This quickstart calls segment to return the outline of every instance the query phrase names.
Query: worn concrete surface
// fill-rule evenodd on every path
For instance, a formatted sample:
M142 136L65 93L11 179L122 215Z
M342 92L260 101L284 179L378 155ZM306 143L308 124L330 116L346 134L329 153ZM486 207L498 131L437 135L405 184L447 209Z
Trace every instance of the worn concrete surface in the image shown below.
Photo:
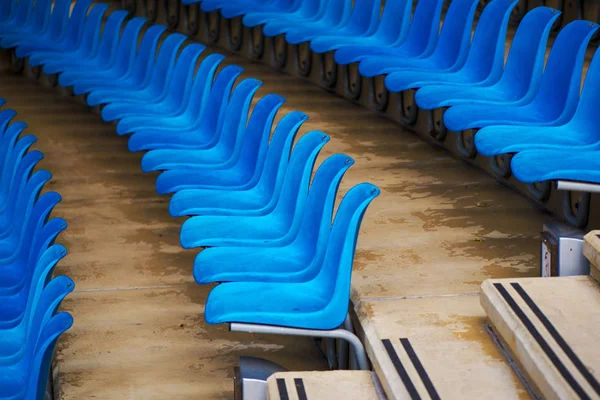
M600 394L598 382L600 375L600 349L597 345L597 330L600 325L600 286L596 280L588 276L526 279L503 279L486 281L482 286L481 303L496 330L542 397L548 399L599 398ZM511 299L512 305L508 301L506 296Z
M38 147L48 155L42 164L56 175L51 188L60 192L65 199L54 214L67 218L70 226L63 238L71 253L58 270L75 278L78 290L65 304L75 314L76 324L60 345L61 375L66 399L88 398L93 395L106 398L199 398L231 398L231 375L235 354L258 354L299 370L325 366L309 340L257 336L253 343L248 335L235 335L203 324L202 305L210 287L193 285L190 271L195 252L182 250L177 243L181 221L167 216L167 198L154 194L154 175L142 175L139 166L141 155L128 153L125 139L115 136L113 127L69 99L58 96L56 91L39 87L34 81L4 74L0 79L0 93L41 138ZM379 185L383 194L370 206L362 225L354 267L352 299L359 310L363 303L383 301L393 309L402 310L407 298L417 297L439 305L441 313L452 313L453 303L444 301L446 295L475 295L483 279L534 276L538 268L538 235L544 216L523 198L496 183L492 178L422 141L383 118L304 82L231 54L226 61L245 66L244 76L259 78L265 82L258 94L279 93L288 99L277 118L296 108L311 116L300 132L321 129L332 137L319 159L342 151L357 160L341 184L340 196L358 182L369 181ZM389 324L385 317L376 324Z
M420 397L426 399L435 398L425 379L418 369L419 362L434 390L443 399L528 399L528 393L489 335L486 326L487 318L479 303L478 296L465 295L461 296L436 297L378 301L362 301L357 309L359 319L365 332L365 343L368 354L389 398L398 399L412 398L393 360L396 356ZM395 355L391 354L384 341L389 341ZM415 352L417 363L410 356L410 348Z
M347 400L381 400L375 386L373 373L369 371L312 371L310 372L286 372L273 374L267 381L267 400L301 400L305 399L318 400L342 399Z

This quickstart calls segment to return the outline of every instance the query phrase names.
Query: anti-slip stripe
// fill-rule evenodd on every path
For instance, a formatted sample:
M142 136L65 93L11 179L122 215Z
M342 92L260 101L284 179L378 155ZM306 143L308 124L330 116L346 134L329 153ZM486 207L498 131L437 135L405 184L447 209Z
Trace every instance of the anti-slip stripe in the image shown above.
M600 395L600 384L587 368L576 354L533 300L522 287L519 283L510 283L513 287L531 309L541 322L578 370L585 378L593 388L596 393Z
M419 375L430 396L432 400L441 400L439 395L420 360L417 355L410 343L409 339L405 338L401 338L400 341Z
M571 374L536 328L516 302L504 287L498 283L494 283L494 286L498 291L507 303L539 345L570 386L581 399L588 400L590 398Z
M420 400L421 398L403 365L396 352L392 344L389 339L383 339L382 342L395 368L407 390L412 400Z
M281 378L279 378L276 380L279 393L279 396L281 400L289 400L289 396L287 390L285 379Z
M302 378L295 378L294 381L298 397L299 400L307 400L307 397L304 384Z

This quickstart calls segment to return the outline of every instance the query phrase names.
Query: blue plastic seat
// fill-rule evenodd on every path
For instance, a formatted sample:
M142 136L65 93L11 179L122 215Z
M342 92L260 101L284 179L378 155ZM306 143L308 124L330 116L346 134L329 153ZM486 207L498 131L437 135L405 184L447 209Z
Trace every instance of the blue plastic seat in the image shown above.
M195 63L189 64L189 76L175 75L172 82L172 87L166 89L167 97L155 104L147 102L140 104L119 102L111 103L104 108L102 114L105 121L118 117L122 118L117 125L117 134L122 135L129 132L144 132L157 126L161 126L163 121L182 117L194 110L200 114L205 105L210 93L215 74L224 57L218 54L211 54L203 60L197 72L195 72ZM162 110L171 111L166 113ZM174 140L171 136L170 141Z
M286 169L288 168L289 158L294 140L301 126L308 118L305 114L295 111L284 116L277 125L274 132L270 143L262 142L258 151L257 157L248 160L245 170L247 174L247 180L240 185L234 186L219 186L214 184L199 188L180 190L173 195L170 202L169 211L172 216L199 215L245 215L272 210L278 200Z
M244 69L237 66L227 66L218 74L212 87L205 85L202 91L194 92L184 112L176 117L166 118L156 118L153 122L155 126L136 127L136 132L129 138L129 150L136 151L156 149L203 148L213 145L218 139L227 109L232 88L237 78ZM121 135L129 132L128 126L120 128L117 124L117 133Z
M360 45L346 46L336 51L334 56L335 60L338 64L344 65L365 60L376 55L402 57L424 57L430 55L434 49L438 39L439 29L443 0L421 0L417 2L414 15L411 21L406 38L391 44L375 45Z
M564 124L573 116L579 100L583 63L588 44L592 36L598 30L598 25L581 20L577 20L570 23L560 31L554 42L549 55L544 72L541 78L540 87L533 100L524 104L508 104L488 105L482 107L475 104L454 106L445 111L443 116L445 125L449 129L457 132L473 128L480 128L493 125L538 125L543 126Z
M107 80L109 81L122 79L127 73L131 71L137 52L138 39L143 26L147 23L146 19L137 17L132 19L126 23L121 36L117 42L107 41L101 42L106 45L100 50L100 54L104 53L105 57L108 61L104 64L99 66L93 70L89 70L83 69L76 65L62 69L58 82L61 86L66 87L76 85L73 92L84 93L81 89L91 83L92 85L100 80ZM160 26L157 28L149 28L148 34L158 31L155 36L159 36L163 31ZM111 49L110 45L115 45Z
M318 274L310 281L299 283L236 282L221 284L211 291L206 304L205 319L210 324L238 322L299 328L328 330L336 328L342 324L347 315L349 302L352 267L358 234L363 215L371 201L379 194L379 190L371 184L363 183L354 187L346 194L337 212L326 253Z
M74 62L76 61L81 62L94 56L98 49L101 36L102 22L105 14L109 7L107 4L97 4L91 8L87 17L84 21L80 32L71 31L73 40L65 43L65 48L59 47L48 49L44 46L42 50L37 49L29 54L28 64L35 67L46 64L50 62L69 61ZM124 15L124 13L116 14L114 18Z
M187 248L214 246L263 246L266 240L276 240L289 241L297 234L305 208L307 198L310 179L316 159L325 142L322 138L323 133L317 133L300 142L303 146L296 146L286 172L280 196L274 208L268 214L256 216L196 216L189 219L182 225L180 240L182 247ZM312 187L318 191L328 187L330 182L313 182Z
M249 174L253 172L259 158L266 156L266 146L262 146L262 143L267 143L276 114L285 101L281 96L271 94L261 98L255 107L246 128L245 118L247 113L242 114L243 120L238 122L238 126L235 130L226 125L220 141L213 148L202 150L153 150L147 153L142 160L142 169L146 172L153 170L167 170L171 169L180 170L190 169L207 171L212 170L216 171L225 169L246 170Z
M59 73L71 68L84 68L88 70L100 69L113 63L115 59L115 54L114 49L118 43L120 30L128 14L124 11L114 11L108 17L103 27L100 26L101 19L91 21L90 30L94 29L93 33L87 42L85 38L80 48L66 57L62 54L57 54L53 51L50 57L46 57L39 63L43 65L43 71L49 75ZM98 35L101 28L102 30L102 36ZM36 54L30 56L30 60L37 55Z
M268 95L262 98L255 107L249 122L248 117L252 100L263 82L253 79L246 79L239 84L233 92L219 139L213 146L202 149L183 150L179 149L151 150L143 156L141 165L144 172L174 169L225 169L235 165L240 156L243 145L248 140L259 140L255 136L270 132L270 127L277 111L283 103L283 99L276 95Z
M323 53L347 46L391 46L406 39L412 13L412 1L404 0L394 0L386 1L380 19L380 1L374 0L356 0L349 24L344 28L326 35L311 38L310 49L317 53ZM291 32L285 38L296 41L303 36L302 35Z
M42 32L46 26L52 5L52 1L48 0L38 0L34 3L29 1L19 2L17 4L16 12L13 18L0 22L0 35L20 33L25 35L34 34L37 32Z
M297 236L289 243L282 244L278 241L267 241L262 247L215 247L203 250L196 258L194 265L194 276L197 283L204 283L229 281L248 282L254 281L269 282L303 282L313 279L317 274L327 247L338 185L331 185L328 191L311 191ZM354 162L351 158L342 154L336 154L323 161L323 167L330 163L333 167L320 168L317 173L330 175L326 180L339 183L347 170ZM315 176L315 183L319 181Z
M596 108L600 98L597 88L600 83L600 53L596 52L587 73L578 106L572 118L566 123L556 126L508 126L498 125L486 127L479 130L475 136L475 144L479 152L487 156L518 152L526 150L551 149L557 150L562 149L566 153L580 149L597 149L600 145L600 133L597 128L599 123Z
M311 49L315 41L320 39L329 43L333 43L347 41L365 35L375 35L379 24L380 8L381 0L357 0L354 5L349 16L345 19L340 21L336 24L331 24L326 21L312 24L302 24L299 26L292 26L287 30L285 38L287 43L296 44L311 41ZM393 9L393 4L388 7ZM384 8L384 18L386 11Z
M185 47L178 58L172 74L164 83L163 91L158 98L139 101L134 100L121 102L117 101L106 105L102 110L102 118L106 121L113 121L119 119L142 119L147 122L149 116L170 116L181 113L188 101L194 86L194 78L197 62L204 49L203 45L192 44ZM213 57L209 55L203 64L209 64L216 69L222 57ZM205 67L201 66L196 76L203 87L206 82L206 76L203 76Z
M153 25L144 33L138 50L138 32L145 20L136 20L136 24L130 25L136 30L129 31L129 38L120 40L122 54L120 59L114 67L103 72L98 76L83 73L78 79L72 79L74 84L73 91L76 95L93 92L107 92L112 93L121 82L128 85L124 87L124 97L136 85L145 87L153 77L152 73L154 66L154 61L161 36L167 28L160 25ZM156 84L160 84L165 76L161 76ZM64 81L65 86L71 82Z
M18 364L0 368L0 398L4 400L43 399L53 353L58 337L72 326L74 320L70 314L62 312L53 316L45 325L37 337L28 339L26 355ZM63 285L73 287L72 281Z
M401 54L397 57L392 53L383 56L379 55L363 60L359 65L359 71L362 76L369 77L390 73L399 70L413 69L420 70L453 71L464 65L468 52L476 8L479 3L475 0L456 0L450 4L435 48L429 56L423 57L408 57Z
M51 276L46 275L44 280L39 280L21 292L18 296L2 297L3 306L0 310L0 321L3 325L0 329L2 340L0 348L0 367L16 364L23 356L26 349L26 343L29 337L36 334L37 326L42 325L54 314L61 301L68 292L61 291L57 297L53 290ZM52 271L54 267L66 254L63 249L49 248L37 262L39 270ZM5 313L12 310L14 306L23 307L21 317L17 323L11 326L4 325L12 315ZM20 302L27 302L24 304L17 304Z
M25 185L28 178L31 172L38 162L43 158L43 154L39 151L27 152L30 147L36 140L35 136L29 135L24 136L15 143L17 137L22 130L19 123L14 123L6 132L5 137L11 135L3 145L1 153L5 158L2 170L0 192L0 216L5 215L9 215L7 210L11 207L15 207L21 191ZM13 129L15 125L19 129Z
M515 155L511 161L511 168L514 175L518 180L527 183L532 183L550 180L569 180L589 183L600 184L600 150L595 149L591 150L585 150L567 151L560 149L558 150L529 150L523 151Z
M5 262L6 259L13 261L18 258L21 241L26 240L23 236L24 228L31 216L34 208L33 206L44 184L50 179L51 175L49 172L41 170L35 172L23 187L18 190L18 194L11 194L10 204L0 216L1 235L0 246L0 263ZM26 168L33 168L34 165L28 166Z
M57 0L52 8L51 14L48 6L45 10L41 9L39 15L33 26L28 30L23 30L19 32L3 33L0 39L0 46L6 49L15 47L21 43L35 43L60 40L63 33L65 22L69 17L71 2L68 0Z
M494 82L489 81L482 85L472 86L445 84L426 86L418 90L415 96L416 103L420 108L428 110L456 105L477 103L483 105L514 104L526 104L534 98L538 91L542 76L547 45L551 29L553 24L560 14L557 10L545 7L537 7L524 16L513 38L504 69L498 81Z
M487 5L483 12L475 30L469 51L465 62L459 69L451 71L419 70L398 70L386 76L385 81L386 88L392 92L400 92L408 89L415 88L436 84L473 84L482 85L488 82L495 82L500 78L504 65L506 35L511 12L517 2L516 0L494 0Z
M98 85L98 89L87 88L79 90L84 90L89 93L86 99L88 105L92 106L110 103L116 101L131 100L151 98L155 98L161 95L162 89L162 76L170 73L174 66L177 54L186 38L184 35L176 34L170 34L162 43L155 60L152 58L155 53L151 53L150 61L147 65L143 63L141 59L136 59L136 64L140 64L144 65L147 73L142 76L133 74L124 79L113 82L109 85Z
M323 32L329 29L335 29L343 26L348 22L352 7L352 3L344 0L330 0L326 1L314 0L320 3L320 7L316 14L309 18L303 17L289 17L285 14L280 18L267 22L262 31L264 35L268 37L280 35L288 32L300 25L305 29L305 32ZM304 0L305 4L309 0Z
M60 15L53 13L53 29L59 30L63 24L61 33L56 39L43 41L32 41L15 43L17 47L15 51L16 56L21 58L30 56L33 52L48 51L58 51L66 53L75 50L80 44L82 39L83 29L87 14L93 4L93 0L80 0L75 3L71 12L70 16L63 20Z
M157 178L156 187L159 194L173 193L180 190L189 189L209 189L244 190L252 188L256 183L258 173L247 168L232 167L232 168L217 170L203 170L193 169L171 170L164 172ZM314 131L310 133L306 139L301 139L300 143L304 143L300 148L310 147L314 141L320 146L329 140L328 136ZM287 154L279 156L287 158Z
M2 279L0 287L0 297L14 295L22 291L25 286L47 275L46 271L40 271L35 262L48 247L52 246L56 238L67 226L65 221L59 218L53 219L44 224L45 221L57 201L53 196L41 196L42 203L38 202L34 211L35 215L30 218L23 236L32 238L32 240L27 242L18 250L19 254L14 261L0 264L0 276ZM47 273L51 275L51 270Z

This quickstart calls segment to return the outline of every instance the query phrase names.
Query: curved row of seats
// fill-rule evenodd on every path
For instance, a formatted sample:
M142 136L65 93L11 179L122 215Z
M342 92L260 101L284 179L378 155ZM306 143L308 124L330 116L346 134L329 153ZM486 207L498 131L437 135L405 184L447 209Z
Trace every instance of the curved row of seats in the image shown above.
M312 51L318 53L335 51L335 61L342 65L357 63L360 74L366 78L385 74L385 86L391 93L417 88L416 104L425 111L450 106L444 115L445 126L454 131L480 129L474 138L479 151L488 156L509 153L520 153L512 162L514 173L521 180L529 183L552 179L573 179L600 183L600 175L596 172L597 122L592 108L596 101L595 82L600 71L600 53L592 61L581 97L579 89L585 52L589 41L598 29L597 24L581 20L573 21L561 30L553 44L545 68L544 59L550 31L560 12L549 7L537 7L527 13L519 24L505 62L505 42L509 18L517 0L492 0L484 8L471 36L477 0L452 0L440 28L443 0L418 0L413 15L411 0L387 0L380 18L377 3L372 0L357 0L352 8L349 2L312 0L285 1L281 0L230 1L220 0L183 0L184 4L199 3L204 12L219 10L225 18L243 16L242 23L248 27L262 26L262 33L268 37L284 35L287 42L293 44L309 42ZM569 155L569 159L560 160L559 154Z
M54 244L55 238L68 226L62 218L49 219L49 215L61 198L57 192L47 192L40 196L43 186L51 179L51 174L44 170L33 171L44 155L36 150L30 151L30 147L37 139L31 135L21 135L27 125L14 120L16 111L5 108L0 111L0 221L0 399L43 399L48 381L52 356L58 337L71 326L73 321L70 314L57 311L64 297L74 289L74 282L66 276L52 277L55 266L68 253L63 245ZM0 98L0 107L6 102Z
M233 27L232 19L239 19L247 30L244 36L248 46L242 46L239 37L235 42L238 49L250 48L250 56L256 57L258 37L271 37L272 57L296 57L288 69L330 88L328 73L337 78L337 66L345 68L345 82L336 91L356 100L349 91L348 81L360 88L361 80L370 79L371 85L368 102L379 111L386 111L388 93L399 93L399 106L405 115L395 115L401 111L387 110L392 118L414 127L418 109L431 116L427 136L432 135L442 143L448 130L456 132L456 145L449 143L443 145L472 161L478 153L490 157L491 170L503 178L513 176L528 184L533 197L543 203L549 198L553 179L600 184L595 161L598 141L594 114L588 110L596 103L594 86L600 69L600 54L596 54L590 66L583 89L580 93L586 53L590 40L599 33L597 23L579 20L568 23L550 42L549 37L561 13L549 7L535 7L525 14L517 28L507 55L505 50L510 17L519 3L515 0L491 0L476 18L477 0L453 0L444 12L443 0L419 0L414 4L408 0L388 0L380 14L380 3L375 0L358 0L354 2L311 0L263 0L241 1L207 0L182 0L184 7L199 7L207 18L199 20L212 30L210 15L220 15L231 23L218 25L214 29L230 29L213 37L225 36L234 50L232 38L240 34ZM588 219L589 193L584 193L576 213L569 203L570 193L565 192L562 206L565 219L578 227L584 227ZM311 75L310 63L320 62L320 73ZM334 67L326 66L323 55L333 55ZM358 81L349 73L348 66L357 66ZM301 55L299 45L311 49L309 56ZM283 37L288 49L280 51L278 42ZM261 56L264 61L276 65L268 56ZM376 88L380 80L385 89ZM438 114L444 114L436 124ZM549 42L551 47L545 60Z
M49 0L21 0L17 3L9 1L0 28L0 45L5 49L13 49L18 58L26 58L29 66L41 68L46 75L56 75L59 86L70 87L75 95L85 95L88 106L101 106L102 119L115 122L118 135L129 134L130 151L147 151L142 160L143 171L162 171L157 180L157 191L161 194L173 193L169 209L173 216L193 216L183 224L180 237L184 248L209 247L197 256L193 275L198 283L229 282L215 287L207 301L205 316L208 323L239 322L325 330L338 328L347 316L353 258L360 224L367 206L380 192L370 183L359 184L345 193L332 222L338 185L354 160L340 153L324 160L311 179L317 156L330 139L324 132L309 131L294 144L298 131L309 116L299 111L287 112L273 128L275 118L285 99L272 93L262 97L251 110L251 104L262 83L254 78L237 81L243 69L236 65L222 66L224 56L211 54L198 61L206 50L201 44L184 44L186 37L180 34L165 34L165 26L148 25L146 18L129 18L125 10L107 13L107 4L92 4L92 0L79 0L69 12L72 0L56 0L50 12Z

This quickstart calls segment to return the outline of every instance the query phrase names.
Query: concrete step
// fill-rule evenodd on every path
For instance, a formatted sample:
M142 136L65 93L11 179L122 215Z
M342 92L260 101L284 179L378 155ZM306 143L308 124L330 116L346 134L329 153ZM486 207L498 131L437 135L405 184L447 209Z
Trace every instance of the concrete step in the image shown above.
M535 390L543 399L600 399L600 348L597 344L598 330L600 326L600 287L597 281L588 275L576 277L532 278L487 280L482 285L481 302L488 315L492 325Z
M272 375L267 381L268 400L328 400L337 398L347 400L380 400L385 398L379 386L379 395L377 379L372 372L366 371L312 371L310 372L283 372Z
M358 306L363 338L375 372L379 378L388 398L393 399L508 399L529 398L529 392L508 362L489 331L485 314L478 301L478 296L472 295L444 296L367 301L361 302Z
M588 233L584 238L584 243L583 252L585 256L590 262L590 274L597 279L600 280L600 230L596 230Z

